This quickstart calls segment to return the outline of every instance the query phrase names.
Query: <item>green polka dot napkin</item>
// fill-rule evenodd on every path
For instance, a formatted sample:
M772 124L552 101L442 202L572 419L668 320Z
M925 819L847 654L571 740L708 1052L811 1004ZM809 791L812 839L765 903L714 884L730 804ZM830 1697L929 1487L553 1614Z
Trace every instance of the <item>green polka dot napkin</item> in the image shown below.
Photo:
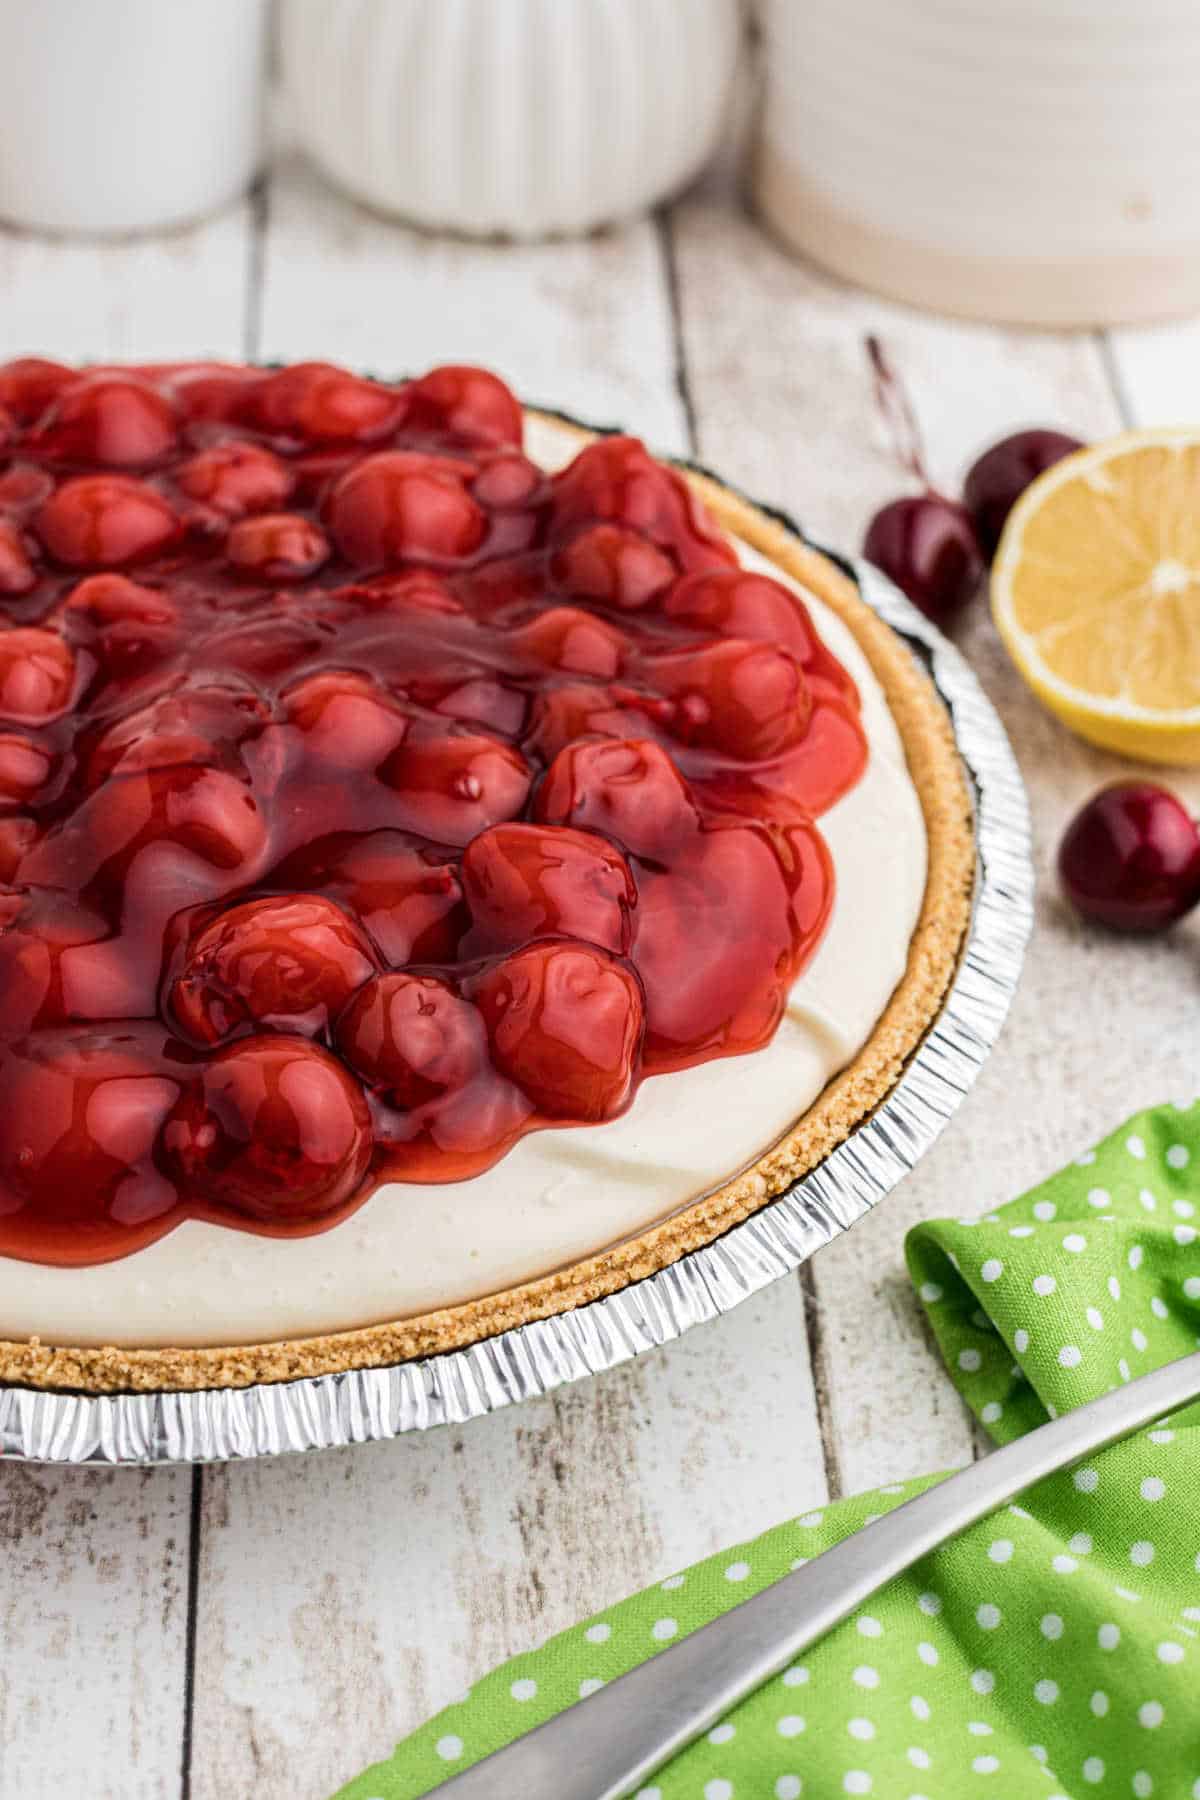
M641 1790L639 1800L827 1800L862 1794L878 1800L1142 1800L1200 1800L1200 1405L1043 1484L928 1558L751 1697ZM991 1435L1001 1442L1197 1346L1200 1336L1200 1107L1143 1112L1051 1180L983 1220L922 1224L908 1239L908 1265L955 1383ZM633 1597L501 1668L343 1789L339 1800L410 1800L712 1618L938 1478L889 1486L800 1517Z

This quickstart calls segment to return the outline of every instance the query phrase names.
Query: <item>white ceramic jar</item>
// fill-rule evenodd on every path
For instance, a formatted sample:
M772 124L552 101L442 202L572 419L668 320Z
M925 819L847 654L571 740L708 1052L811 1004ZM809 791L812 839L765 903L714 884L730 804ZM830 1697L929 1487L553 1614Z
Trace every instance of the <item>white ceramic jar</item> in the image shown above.
M721 129L740 40L739 0L337 0L284 0L279 26L289 124L326 173L362 202L427 226L524 238L584 231L652 204L688 180L709 157Z
M67 232L119 233L167 226L196 217L234 197L253 177L259 153L265 0L0 0L0 218L28 228Z
M1200 9L1195 0L802 0L762 0L766 90L755 175L756 200L767 222L788 242L848 278L910 302L978 317L1056 325L1101 324L1167 315L1200 307Z

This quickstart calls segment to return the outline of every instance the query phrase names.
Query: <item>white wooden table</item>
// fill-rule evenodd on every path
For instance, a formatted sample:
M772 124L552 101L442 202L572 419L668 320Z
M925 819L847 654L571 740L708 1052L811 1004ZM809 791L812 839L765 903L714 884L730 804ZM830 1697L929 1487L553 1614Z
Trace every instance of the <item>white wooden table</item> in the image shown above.
M971 1457L971 1429L924 1335L902 1267L902 1235L918 1216L981 1211L1031 1182L1138 1105L1176 1095L1200 1061L1195 928L1159 944L1115 943L1080 930L1061 909L1049 871L1060 827L1074 803L1120 765L1074 741L1037 709L1011 672L980 605L961 640L1009 727L1031 789L1042 883L1036 936L1011 1022L978 1087L920 1171L865 1223L739 1311L634 1365L460 1430L351 1451L200 1471L56 1471L0 1465L0 1793L29 1800L87 1793L89 1800L319 1800L495 1662L682 1564L841 1492ZM356 211L287 159L254 197L194 231L103 248L0 235L0 355L328 357L385 373L456 359L492 364L523 394L630 428L664 451L693 451L759 497L785 505L829 543L856 548L870 510L905 486L874 401L864 336L878 333L913 397L937 480L954 485L977 449L1022 422L1047 422L1093 437L1135 422L1200 421L1200 325L1106 336L1025 334L940 322L847 290L784 256L739 209L732 179L721 172L660 217L581 243L512 249L430 239Z

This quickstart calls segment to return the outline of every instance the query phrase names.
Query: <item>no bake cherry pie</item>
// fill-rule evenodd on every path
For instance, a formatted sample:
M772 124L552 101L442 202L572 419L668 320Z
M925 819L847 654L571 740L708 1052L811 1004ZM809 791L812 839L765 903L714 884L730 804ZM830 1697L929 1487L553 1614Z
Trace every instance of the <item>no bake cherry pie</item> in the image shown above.
M209 364L74 370L32 358L0 367L0 1331L0 1375L95 1388L205 1385L318 1372L442 1349L597 1296L710 1240L820 1159L885 1092L939 1005L965 922L972 856L966 791L943 711L909 656L829 561L711 479L655 462L633 438L598 438L522 409L496 376L456 366L390 385L316 362L273 370Z

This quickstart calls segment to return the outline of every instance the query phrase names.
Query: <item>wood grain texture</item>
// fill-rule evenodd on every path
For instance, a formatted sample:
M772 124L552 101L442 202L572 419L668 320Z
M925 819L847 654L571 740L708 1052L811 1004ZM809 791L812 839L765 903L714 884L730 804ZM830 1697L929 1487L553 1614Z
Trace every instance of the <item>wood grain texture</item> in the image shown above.
M210 1472L206 1477L196 1641L192 1800L213 1800L252 1789L257 1800L321 1795L497 1661L675 1567L826 1496L800 1284L793 1279L645 1362L460 1432L293 1462ZM302 165L287 162L267 193L259 353L266 357L324 355L379 370L477 358L497 367L526 395L541 395L592 420L621 422L666 450L687 449L685 413L676 379L671 299L660 235L651 221L576 243L517 248L445 242L376 219L320 186Z
M180 1795L186 1710L188 1575L192 1478L190 1470L42 1470L0 1463L0 1532L5 1564L4 1599L0 1609L0 1794L32 1800L85 1792L99 1800L159 1800ZM252 208L244 203L195 228L157 238L101 244L48 239L0 230L0 358L39 352L73 361L206 354L236 356L242 353Z

